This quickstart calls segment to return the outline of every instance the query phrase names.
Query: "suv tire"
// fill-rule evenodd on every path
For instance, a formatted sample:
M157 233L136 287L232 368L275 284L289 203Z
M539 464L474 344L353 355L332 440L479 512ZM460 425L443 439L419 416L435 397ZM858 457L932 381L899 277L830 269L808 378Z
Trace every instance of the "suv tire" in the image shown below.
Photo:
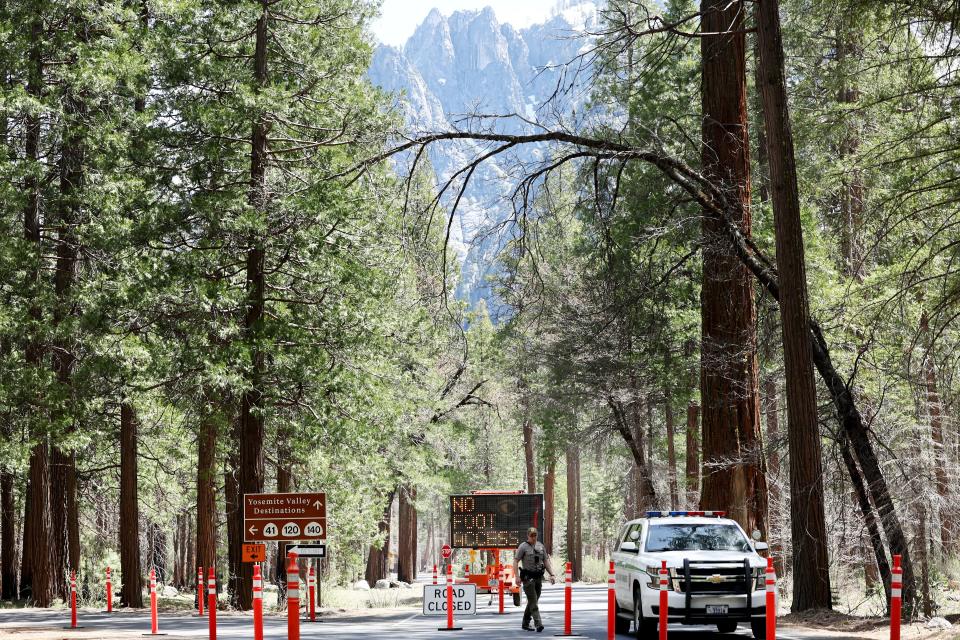
M641 598L641 591L639 585L635 585L633 591L633 598L634 606L633 617L635 628L635 635L638 640L654 640L657 638L658 622L657 618L644 618L643 614Z
M631 626L631 620L628 616L627 612L620 608L618 603L615 603L615 634L629 634Z
M753 635L756 640L765 640L766 636L766 622L765 618L753 618L751 621L751 628Z
M738 623L735 621L725 621L717 623L717 628L720 633L732 633L736 631L738 627Z

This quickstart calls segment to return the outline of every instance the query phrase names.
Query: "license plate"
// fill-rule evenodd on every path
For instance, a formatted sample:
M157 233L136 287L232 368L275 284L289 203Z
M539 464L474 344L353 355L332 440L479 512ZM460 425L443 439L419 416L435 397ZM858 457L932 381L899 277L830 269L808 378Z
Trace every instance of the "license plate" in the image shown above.
M729 611L729 605L706 605L706 615L727 615Z

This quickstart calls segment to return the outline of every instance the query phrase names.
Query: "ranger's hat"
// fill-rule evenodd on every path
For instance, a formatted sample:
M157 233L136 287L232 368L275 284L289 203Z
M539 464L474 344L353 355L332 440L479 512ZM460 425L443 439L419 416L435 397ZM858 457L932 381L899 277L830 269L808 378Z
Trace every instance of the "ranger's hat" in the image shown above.
M527 530L527 534L528 536L532 534L537 534L538 532L537 528L533 527L531 527Z

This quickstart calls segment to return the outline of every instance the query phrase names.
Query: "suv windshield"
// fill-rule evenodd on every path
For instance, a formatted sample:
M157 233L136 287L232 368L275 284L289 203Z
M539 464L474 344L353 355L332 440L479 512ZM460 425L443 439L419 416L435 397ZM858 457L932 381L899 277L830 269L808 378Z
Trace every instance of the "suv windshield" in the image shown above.
M732 525L708 524L689 525L677 524L651 526L646 543L646 552L681 551L727 551L748 552L752 550L747 539L738 528Z

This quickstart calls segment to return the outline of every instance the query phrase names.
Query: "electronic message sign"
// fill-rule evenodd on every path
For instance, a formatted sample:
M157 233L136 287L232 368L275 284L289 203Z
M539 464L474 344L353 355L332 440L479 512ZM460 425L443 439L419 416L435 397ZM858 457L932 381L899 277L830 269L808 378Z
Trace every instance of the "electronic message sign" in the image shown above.
M487 494L455 495L450 497L451 503L451 545L455 548L515 548L526 539L526 530L532 526L541 531L543 522L543 494L517 494Z

